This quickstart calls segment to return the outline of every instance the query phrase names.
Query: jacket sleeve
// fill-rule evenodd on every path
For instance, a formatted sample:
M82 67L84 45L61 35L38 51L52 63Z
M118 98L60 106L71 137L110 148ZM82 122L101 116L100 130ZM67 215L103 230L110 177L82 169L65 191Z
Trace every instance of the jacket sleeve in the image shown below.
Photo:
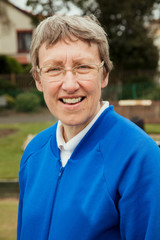
M118 205L120 216L120 230L122 239L131 240L143 240L141 239L149 240L153 239L158 240L160 239L160 149L153 142L147 141L137 147L137 151L134 151L130 157L130 161L125 168L119 185L119 189L120 199Z
M29 157L27 150L23 155L21 161L19 175L19 186L20 190L19 199L18 214L17 229L17 240L20 240L21 238L22 219L23 211L23 197L25 189L26 180L27 176L27 161Z
M18 240L22 239L20 237L21 233L22 221L22 213L23 203L23 199L21 195L21 193L19 197L19 201L18 216L17 231L17 240Z
M20 240L21 238L21 231L23 227L23 200L26 186L27 182L28 172L28 167L27 167L30 160L30 157L37 152L42 149L43 146L47 143L51 136L55 136L56 129L57 125L57 123L47 129L44 130L35 136L27 146L23 154L20 165L19 178L19 186L20 190L19 201L18 215L17 232L17 240Z

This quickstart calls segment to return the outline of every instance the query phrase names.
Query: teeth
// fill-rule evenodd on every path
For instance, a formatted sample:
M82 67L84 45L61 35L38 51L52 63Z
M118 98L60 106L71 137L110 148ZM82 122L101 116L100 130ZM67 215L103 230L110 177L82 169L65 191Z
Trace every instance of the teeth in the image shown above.
M77 97L79 98L63 98L63 102L66 103L72 104L80 102L82 99L82 97Z

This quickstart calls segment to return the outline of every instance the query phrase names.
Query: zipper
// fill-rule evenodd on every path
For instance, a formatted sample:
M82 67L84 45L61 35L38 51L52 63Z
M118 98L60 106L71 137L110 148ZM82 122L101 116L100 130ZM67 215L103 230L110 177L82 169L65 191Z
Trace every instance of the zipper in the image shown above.
M50 231L52 223L52 219L54 212L54 207L56 199L58 188L60 180L60 178L61 178L64 171L65 167L63 167L61 162L60 160L60 164L61 164L58 176L57 181L55 192L53 202L52 208L52 212L50 220L50 224L48 234L48 238L46 239L50 239Z
M64 169L63 165L62 167L61 165L58 178L60 178L62 176ZM57 184L58 186L58 183Z

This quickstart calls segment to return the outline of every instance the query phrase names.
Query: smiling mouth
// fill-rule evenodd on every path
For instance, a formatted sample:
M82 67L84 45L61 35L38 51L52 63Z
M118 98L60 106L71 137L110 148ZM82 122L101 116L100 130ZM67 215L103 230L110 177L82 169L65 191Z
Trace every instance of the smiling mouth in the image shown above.
M79 97L75 98L63 98L59 100L65 104L75 104L83 101L85 97Z

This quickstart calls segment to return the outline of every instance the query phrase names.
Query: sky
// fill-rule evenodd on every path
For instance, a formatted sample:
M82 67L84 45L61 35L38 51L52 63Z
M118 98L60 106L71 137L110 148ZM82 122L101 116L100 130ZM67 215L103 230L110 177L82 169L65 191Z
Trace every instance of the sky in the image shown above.
M26 5L25 5L27 0L9 0L9 1L18 7L24 9L24 10L28 10L31 8L27 8Z
M26 4L27 0L8 0L16 6L24 10L32 11L31 10L31 8L26 6ZM72 3L70 3L71 7L72 10L66 13L69 15L74 14L80 14L81 12L81 10L77 8L74 7ZM63 10L62 13L64 13Z
M9 1L18 7L24 10L32 11L31 10L31 8L26 6L25 3L26 5L27 0L9 0ZM155 19L160 18L160 6L159 4L159 8L155 9L154 13ZM80 10L75 8L76 7L72 7L72 11L68 13L71 14L80 14Z

